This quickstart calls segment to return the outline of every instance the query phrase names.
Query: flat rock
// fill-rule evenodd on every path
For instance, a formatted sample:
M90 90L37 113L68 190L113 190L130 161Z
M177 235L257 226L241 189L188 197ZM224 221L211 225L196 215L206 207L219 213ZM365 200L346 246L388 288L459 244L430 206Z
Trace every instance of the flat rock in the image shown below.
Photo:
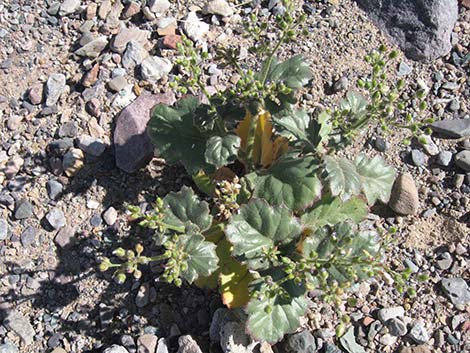
M354 333L354 328L352 325L340 339L341 346L349 353L366 353L365 349L360 345L356 342L356 339Z
M103 218L105 222L108 226L111 226L116 222L118 214L115 208L111 206L103 213Z
M80 7L82 1L78 0L66 0L60 5L59 14L60 16L64 16L75 13Z
M211 0L204 6L202 10L204 14L212 14L219 15L224 17L228 17L234 15L234 11L232 7L224 0Z
M399 176L395 181L393 186L389 203L390 208L395 212L402 215L407 215L416 214L418 210L419 206L419 197L417 189L414 181L411 175L406 173Z
M31 104L36 105L40 104L43 100L44 92L44 84L42 83L36 83L29 89L28 93L28 97Z
M168 93L156 95L144 94L140 96L131 104L124 109L120 114L117 120L114 135L114 140L116 164L119 168L129 173L133 173L138 169L148 163L153 156L154 148L146 131L147 124L150 118L150 110L157 104L162 103L171 105L176 101L173 92L166 92Z
M66 79L65 75L59 73L55 73L50 75L47 81L46 86L46 106L50 107L56 104L64 90L66 86Z
M137 353L154 353L156 349L158 341L158 337L154 335L150 334L146 334L141 336L137 339Z
M183 27L184 31L188 37L194 41L199 41L203 39L206 34L209 30L209 24L204 22L199 19L195 12L190 12L183 23Z
M136 66L141 64L143 60L149 56L148 52L143 47L139 42L131 40L127 45L126 49L122 57L122 64L126 69L130 69Z
M303 331L289 335L285 340L284 344L284 348L286 353L313 353L317 352L317 349L315 341L315 337L307 330L303 330Z
M3 324L7 329L12 331L19 336L25 345L28 345L32 343L35 335L36 334L34 329L28 318L24 317L19 311L13 310L7 316L3 322Z
M17 220L25 219L30 218L33 214L33 206L28 200L24 199L20 199L16 204L14 216Z
M65 226L66 224L66 219L64 214L63 211L57 208L53 208L46 216L46 219L51 227L52 227L57 230Z
M445 120L437 121L431 124L430 127L433 131L446 137L457 138L461 138L466 136L470 136L470 119L456 119L452 120Z
M466 282L463 278L443 278L441 281L441 285L445 293L454 305L464 306L470 303L470 290Z
M160 16L167 12L171 6L171 3L167 0L150 0L148 3L149 9L154 13L159 15Z
M141 74L143 79L151 81L156 81L160 79L166 75L170 72L173 66L171 62L167 59L155 56L151 56L142 61L141 67Z
M245 331L245 326L241 323L234 321L229 321L222 326L220 333L220 346L224 353L250 353L253 351L248 348L252 341L249 335Z
M85 57L94 58L98 57L108 44L108 40L106 36L101 36L95 39L94 39L75 51L75 54Z
M119 32L114 38L111 43L111 50L120 53L124 52L128 44L131 40L138 42L141 46L145 46L149 37L150 37L150 32L145 30L141 30L137 28L125 28Z
M0 345L0 353L18 353L19 351L17 347L14 344L10 343L5 343Z
M418 344L423 344L428 342L430 338L430 337L423 322L417 321L412 326L408 335L414 341Z
M87 135L83 135L77 138L77 147L78 147L84 152L92 156L97 157L103 154L106 149L107 146L101 139L97 138Z
M464 150L455 155L455 162L457 165L457 166L461 168L467 172L470 172L470 151L468 150Z
M429 0L425 1L419 0L358 0L358 2L382 31L386 33L398 44L408 57L414 60L425 61L432 61L449 53L452 47L451 42L451 35L458 17L458 5L457 0Z
M203 353L197 342L189 335L179 336L178 341L179 348L177 352L178 353Z
M129 353L128 350L124 347L120 345L115 344L110 347L104 350L103 353Z
M404 316L405 312L404 308L401 306L395 306L397 307L392 307L380 309L378 312L378 319L382 322L384 323L391 319L402 317Z
M75 230L73 227L69 226L65 226L57 233L54 239L55 244L62 248L66 248L70 246L74 243L76 239L75 234Z
M35 243L36 239L37 231L37 229L31 226L28 226L22 233L20 239L21 239L21 243L23 247L27 247L30 246Z

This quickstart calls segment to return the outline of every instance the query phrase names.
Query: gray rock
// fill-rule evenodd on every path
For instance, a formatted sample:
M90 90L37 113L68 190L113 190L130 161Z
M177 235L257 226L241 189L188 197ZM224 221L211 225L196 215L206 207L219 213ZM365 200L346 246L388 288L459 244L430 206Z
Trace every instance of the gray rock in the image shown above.
M157 348L155 353L169 353L169 349L167 341L165 338L162 338L158 340L158 343Z
M22 341L25 345L30 345L33 341L34 337L36 333L28 318L24 317L20 312L14 310L9 312L7 316L3 322L3 324L7 329L12 331L20 337Z
M389 145L387 141L382 137L379 136L375 138L374 143L374 148L378 151L380 152L384 152L388 150Z
M109 81L108 84L109 89L113 91L114 92L118 92L125 88L128 84L128 83L125 77L123 76L118 76Z
M107 146L101 139L86 135L83 135L78 138L77 139L77 147L79 147L85 153L96 157L101 156L106 149Z
M19 220L26 219L31 217L33 213L33 206L28 200L24 199L20 199L16 204L15 212L14 215L15 219Z
M252 342L250 336L246 333L245 326L241 323L234 321L229 321L222 326L220 333L220 346L224 353L249 353L253 352L248 347Z
M116 221L118 215L116 209L113 207L109 207L103 214L103 218L105 222L108 226L112 226Z
M371 342L375 339L375 337L380 331L383 327L382 323L378 320L376 320L370 324L369 329L367 336L368 341Z
M414 165L418 167L422 166L426 163L425 162L426 157L424 153L419 150L415 149L414 148L411 152L411 157Z
M179 349L178 349L177 353L203 353L201 349L195 340L189 335L183 335L185 336L180 336L178 340Z
M206 34L209 30L209 24L204 22L199 19L195 12L191 11L187 16L183 24L183 28L188 37L194 41L199 41L203 39Z
M57 234L54 239L54 241L59 247L64 248L65 248L72 245L75 241L76 240L75 235L75 230L74 228L69 226L64 226L66 227L61 228L59 232Z
M395 306L397 307L392 307L380 309L378 312L378 319L383 323L384 323L391 319L404 316L405 312L404 308L401 306Z
M352 325L340 339L341 346L349 353L366 353L365 349L360 345L356 342L356 340L354 332L354 328Z
M136 96L133 91L133 85L131 84L123 88L117 95L116 93L115 98L113 101L112 106L121 109L126 107L136 99Z
M204 6L202 10L204 14L212 14L219 15L224 17L228 17L234 15L234 11L232 7L228 4L226 0L211 0Z
M62 192L63 190L63 185L59 182L55 180L49 180L46 184L46 188L48 195L51 200L56 200Z
M445 252L441 254L440 254L436 262L438 268L442 270L446 270L450 268L452 266L453 260L451 255L449 252Z
M285 340L284 344L284 348L286 353L315 353L317 350L315 339L313 335L307 329L302 331L288 336Z
M464 306L470 303L470 290L465 280L457 277L458 278L444 278L441 280L441 284L444 291L447 296L455 306Z
M119 168L129 173L135 172L138 169L148 163L153 156L154 148L146 132L147 123L150 118L150 111L156 104L161 103L172 105L175 100L173 92L169 92L164 94L156 95L143 94L136 100L121 112L117 120L116 127L114 133L114 140L116 164Z
M452 159L452 152L448 151L442 151L438 154L436 163L442 166L448 166L450 163Z
M464 150L455 155L455 163L456 163L458 167L462 168L464 171L469 172L470 172L470 151L468 150Z
M146 284L141 285L138 291L135 299L135 303L137 307L142 308L149 304L150 298L150 287L148 283L144 283Z
M22 243L23 247L26 247L30 246L36 241L36 237L37 231L34 227L30 226L23 231L20 238Z
M29 101L33 104L36 105L40 104L42 102L44 94L44 84L42 83L36 83L29 89L28 94Z
M228 322L235 320L231 311L223 307L217 309L214 313L210 326L209 334L211 341L219 343L220 341L220 332L222 327Z
M327 343L324 344L324 353L342 353L342 351L335 345L327 342Z
M0 241L7 239L8 233L9 228L7 220L3 219L0 219Z
M82 1L78 0L66 0L60 5L59 14L60 16L64 16L75 13L80 7Z
M0 353L18 353L19 351L17 347L14 344L10 343L6 342L8 343L1 344L0 347Z
M144 334L137 339L137 353L154 353L156 349L158 340L158 337L154 335L150 334Z
M166 75L170 72L173 66L171 62L167 59L155 56L151 56L142 61L141 66L141 74L143 79L152 81L156 81L160 79Z
M125 50L128 44L131 40L137 42L144 47L147 41L150 36L150 32L145 30L141 30L137 28L124 28L117 34L111 43L110 49L118 53L123 53Z
M57 73L49 76L46 85L46 106L50 107L56 104L64 90L66 86L66 77L62 74Z
M451 49L451 35L458 17L458 5L457 0L429 0L425 1L417 0L358 0L359 4L362 6L379 28L388 34L398 44L408 57L414 60L427 61L432 61L447 54Z
M398 76L405 76L409 75L412 71L412 67L409 66L406 62L402 61L403 62L400 62L398 69Z
M397 318L393 318L389 320L388 320L386 324L386 325L389 330L389 332L392 336L399 337L403 336L407 334L407 328L405 323L401 320Z
M143 60L149 56L148 52L142 46L139 42L131 40L127 45L126 49L122 57L122 64L126 69L130 69L136 66L141 64Z
M51 226L52 227L57 230L65 226L66 224L66 220L63 211L57 208L53 208L46 216L46 219Z
M391 346L395 344L397 340L397 337L387 333L387 334L382 335L379 340L380 343L385 346Z
M103 353L129 353L128 350L123 347L124 346L114 344L110 347L104 350Z
M437 155L439 152L439 150L437 146L432 139L431 136L425 135L424 134L420 136L420 140L423 140L423 144L422 142L421 144L428 155L433 156Z
M131 353L136 353L137 347L132 336L128 335L122 335L120 339L120 343Z
M147 3L150 9L153 13L161 15L167 12L171 6L171 3L167 0L151 0Z
M418 344L424 344L428 342L430 338L430 337L423 323L419 321L418 321L413 324L413 325L409 333L409 337Z
M409 215L414 214L418 211L419 205L419 197L417 189L414 181L411 175L406 173L399 176L395 181L392 190L389 205L392 210L398 214L405 215Z
M80 48L75 51L75 55L76 54L80 56L91 58L95 58L98 57L108 44L108 40L106 36L101 36L84 45Z
M470 136L470 119L456 119L454 120L443 120L435 122L430 125L431 129L435 132L443 135L447 137L456 138L461 138L466 136Z

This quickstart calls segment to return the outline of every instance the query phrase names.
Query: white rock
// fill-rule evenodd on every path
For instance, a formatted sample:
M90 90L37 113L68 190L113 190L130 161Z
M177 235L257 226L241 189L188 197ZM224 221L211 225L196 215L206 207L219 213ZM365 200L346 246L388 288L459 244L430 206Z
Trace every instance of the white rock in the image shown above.
M205 35L209 30L209 24L202 21L198 18L195 12L190 12L186 18L183 24L183 28L188 37L194 41L198 41L203 39Z
M165 13L171 7L171 3L167 0L150 0L148 4L149 7L152 12L158 15L161 15Z
M75 51L75 54L86 57L93 58L98 57L103 49L107 46L108 42L106 36L101 36L82 46L82 47Z
M212 0L207 3L202 10L204 14L212 14L219 15L224 17L228 17L233 15L234 11L232 7L224 0Z
M60 17L61 16L65 16L71 14L75 12L80 8L81 2L80 0L66 0L61 4L59 12Z
M171 62L167 59L154 56L152 56L147 58L142 62L141 67L141 72L142 78L147 80L156 81L160 79L166 75L170 72L173 66Z
M131 84L122 89L118 94L117 93L113 101L112 106L118 108L118 109L122 109L129 105L131 103L137 98L134 92L133 91L133 85Z
M107 225L112 226L116 221L118 215L116 210L115 208L111 206L105 212L104 211L103 218Z

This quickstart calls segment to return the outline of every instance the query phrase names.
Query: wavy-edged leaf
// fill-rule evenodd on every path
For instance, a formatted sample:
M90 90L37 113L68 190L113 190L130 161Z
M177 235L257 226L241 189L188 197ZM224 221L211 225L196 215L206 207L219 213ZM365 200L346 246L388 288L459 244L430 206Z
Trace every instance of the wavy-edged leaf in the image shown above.
M368 207L365 201L359 197L353 197L346 201L343 201L337 197L327 196L322 198L321 202L315 205L315 207L311 210L302 215L301 220L302 224L311 228L314 229L328 225L332 226L339 223L347 220L351 220L356 223L358 223L366 217L368 213Z
M327 156L324 158L325 168L328 174L326 179L329 184L330 189L333 196L339 196L344 199L346 199L351 195L358 195L361 189L361 180L356 170L356 166L347 159L338 157Z
M278 62L277 60L274 60L271 65L267 77L267 82L282 82L288 87L293 89L297 89L301 88L307 84L312 77L312 73L309 67L304 58L300 55L296 55L282 62Z
M201 170L197 173L192 175L193 182L195 183L199 190L210 196L214 193L215 189L215 185L212 181L211 178L203 171Z
M374 204L378 200L386 203L388 202L395 177L395 170L392 166L387 166L384 160L378 156L377 156L372 159L368 159L364 154L360 154L356 159L356 170L361 179L362 189L370 205Z
M214 171L213 167L207 163L205 159L206 141L213 133L209 130L202 130L198 128L194 122L199 119L202 119L209 114L208 106L200 103L196 97L188 97L178 102L176 106L172 107L164 104L160 104L156 106L147 127L148 133L155 147L158 154L162 157L170 164L181 162L189 174L196 174L199 170L210 171Z
M187 269L181 272L181 277L190 283L193 283L198 278L208 276L217 270L219 260L216 253L216 245L213 243L205 240L203 235L195 233L185 234L178 236L176 245L180 250L186 254Z
M275 343L282 339L285 334L293 332L300 326L300 318L305 314L307 307L307 300L303 296L290 299L291 300L284 300L277 296L271 298L266 298L262 300L254 298L248 303L247 308L248 318L247 327L250 334L256 339L266 341L270 343Z
M276 247L288 244L300 237L301 229L299 220L293 216L291 211L282 206L272 207L264 200L254 199L241 207L238 214L233 216L225 231L227 238L233 245L233 255L243 263L246 263L251 270L265 269L270 266L265 260L264 251L270 250Z
M187 230L195 230L203 231L209 228L212 223L212 217L210 214L209 206L206 201L202 201L196 196L191 188L185 186L178 192L171 192L163 199L164 203L165 221L171 224L179 226L185 226Z
M295 158L294 156L282 159L267 171L250 174L246 177L254 188L253 196L267 200L270 205L285 205L290 209L296 212L305 209L311 205L320 197L322 186L317 174L318 163L313 158L309 157Z
M217 169L227 165L235 161L237 157L240 146L241 138L235 135L230 134L225 136L213 136L208 139L206 144L205 159L206 162L216 167Z
M364 115L367 111L367 107L368 103L366 99L360 94L353 91L347 93L345 98L340 101L339 106L341 111L347 111L357 119Z

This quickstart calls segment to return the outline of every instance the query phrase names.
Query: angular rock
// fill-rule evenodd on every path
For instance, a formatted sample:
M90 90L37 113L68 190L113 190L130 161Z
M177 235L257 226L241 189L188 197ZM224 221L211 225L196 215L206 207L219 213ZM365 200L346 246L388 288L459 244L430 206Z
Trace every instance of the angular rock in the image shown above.
M118 33L115 37L111 43L111 50L120 53L124 52L128 44L131 40L138 42L141 46L145 46L149 37L150 37L150 32L145 30L141 30L137 28L125 28Z
M139 42L131 40L127 45L126 49L122 57L122 64L126 69L130 69L142 63L143 60L149 56L148 52L142 46Z
M75 51L75 55L76 54L80 56L91 58L95 58L98 57L108 44L108 40L106 36L101 36L84 45L80 48Z
M146 334L141 336L137 339L137 353L154 353L156 350L158 339L158 337L154 335L150 334Z
M452 47L451 42L451 35L458 17L458 7L457 0L429 0L425 1L417 0L358 0L359 3L381 30L388 34L401 48L410 59L422 61L432 61L449 53Z
M252 353L248 348L252 341L249 335L245 331L245 326L238 322L234 321L230 321L222 326L220 333L220 346L224 353L234 352L235 353Z
M118 94L116 94L112 104L112 106L118 108L118 109L122 109L126 107L136 99L136 96L134 92L134 86L131 84L122 89Z
M104 0L101 4L98 11L98 17L101 19L106 19L111 9L112 4L111 1L112 0Z
M117 120L114 135L114 140L116 165L125 172L132 173L149 162L153 156L154 148L147 134L146 129L147 124L150 118L150 110L157 104L162 103L171 105L175 102L175 98L172 92L158 95L143 94L131 104L122 111Z
M31 226L29 226L22 232L21 237L20 236L22 246L25 247L31 246L36 240L37 229Z
M438 155L436 161L440 166L449 166L450 163L452 159L452 152L448 151L441 151Z
M62 165L63 169L65 173L68 177L72 177L76 175L83 166L84 155L81 149L73 148L66 153L63 158Z
M219 15L224 17L228 17L233 15L234 11L232 7L224 0L211 0L204 6L202 10L204 14L212 14Z
M168 343L167 339L163 338L162 338L160 339L159 339L156 351L155 353L169 353L169 350Z
M118 76L109 81L108 84L109 89L115 92L118 92L125 88L128 84L128 83L125 77L123 76Z
M2 241L6 239L8 235L8 232L9 228L7 220L3 219L0 219L0 241Z
M182 42L182 39L180 35L172 34L167 34L169 35L165 35L162 41L162 44L164 48L171 49L177 49L177 44Z
M3 343L5 344L0 344L0 353L18 353L19 351L17 347L12 343Z
M413 339L417 344L423 344L428 342L430 338L425 326L422 322L418 321L413 324L413 325L409 333L409 337Z
M86 135L81 135L83 136L78 137L76 141L77 141L77 147L87 154L97 157L103 154L103 153L106 149L107 146L101 139Z
M383 323L387 322L388 320L393 319L399 317L403 317L405 313L405 311L403 307L399 306L395 307L392 307L380 309L378 312L378 319Z
M20 199L16 204L15 211L14 215L15 219L20 220L30 218L33 214L33 206L29 201L25 199Z
M127 349L120 345L117 345L115 344L110 347L104 350L103 353L129 353Z
M65 226L58 232L54 239L54 241L58 246L62 248L66 248L72 245L75 241L76 240L75 235L75 230L73 227L69 226Z
M199 19L195 12L189 12L183 24L183 28L188 37L194 41L199 41L203 39L206 34L209 30L209 24L204 22Z
M50 107L56 104L60 97L66 86L66 77L62 74L57 73L55 74L51 74L48 79L46 85L46 106Z
M160 79L166 75L170 72L173 66L168 59L162 58L156 56L152 56L147 58L142 62L141 67L141 74L143 79L152 81L156 81Z
M313 335L307 330L300 331L302 332L289 335L285 340L284 344L284 348L286 353L315 353L317 350L315 339Z
M52 227L56 230L60 229L66 225L66 220L63 211L57 208L54 208L46 215L46 219L51 227Z
M180 336L178 340L179 349L178 349L177 353L203 353L201 349L195 340L189 335L183 335L185 336Z
M28 96L29 100L31 104L36 105L40 104L43 100L44 92L44 87L43 83L36 83L29 89Z
M209 334L211 341L219 343L220 341L220 333L222 328L227 322L234 321L235 319L232 313L226 308L222 307L217 309L214 313L210 326Z
M365 349L360 345L356 342L356 339L354 333L354 328L352 325L340 339L341 346L349 353L366 353Z
M149 9L154 13L159 15L160 16L168 11L171 6L171 3L167 0L150 0L148 3Z
M452 120L445 120L437 121L431 124L430 127L433 131L446 137L457 138L461 138L466 136L470 136L470 119L456 119Z
M75 13L80 7L81 1L79 0L66 0L61 4L60 8L59 13L60 16L64 16Z
M132 17L139 13L141 8L139 3L135 2L136 1L132 1L128 3L124 10L122 14L122 18L125 19L131 18Z
M401 320L397 318L393 318L389 320L388 320L386 325L389 330L389 332L392 336L399 337L403 336L407 334L407 328L405 323Z
M431 136L423 134L423 135L420 136L420 142L422 145L425 151L428 155L433 156L437 155L439 153L439 149L432 139Z
M405 215L409 215L416 214L418 210L419 206L419 197L417 189L414 181L411 175L406 173L399 176L395 181L393 186L389 203L389 207L398 214Z
M33 341L35 333L36 334L34 329L28 318L24 317L19 311L13 310L7 314L7 316L3 322L3 324L7 329L12 331L19 336L25 345L30 345Z
M470 172L470 152L469 150L465 150L460 152L455 156L455 162L457 165L459 167L465 171L468 172Z
M451 301L455 305L464 306L470 303L470 290L466 282L463 278L457 278L444 278L441 280L441 284L444 291L447 296Z
M116 209L113 207L109 207L103 214L103 218L106 224L110 226L112 226L116 221L118 215Z

